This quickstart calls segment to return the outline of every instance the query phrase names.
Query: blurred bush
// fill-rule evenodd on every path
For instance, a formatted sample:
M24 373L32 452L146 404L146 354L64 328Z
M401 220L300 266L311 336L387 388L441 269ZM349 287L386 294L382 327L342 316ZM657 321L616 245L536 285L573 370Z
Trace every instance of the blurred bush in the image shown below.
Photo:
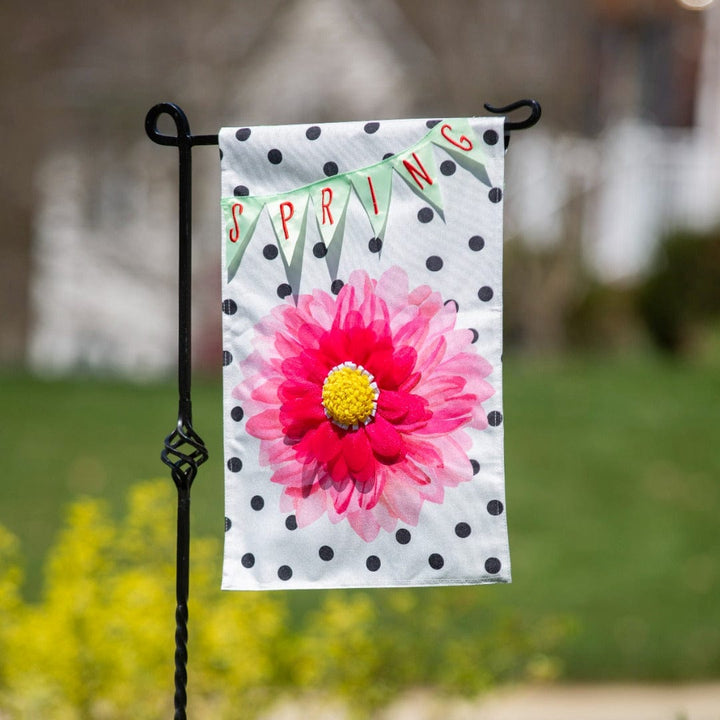
M474 694L506 679L552 679L560 668L551 654L566 633L564 624L551 619L526 627L510 614L499 614L475 588L331 592L319 593L316 608L298 622L289 621L288 593L221 593L218 588L220 551L217 541L198 538L192 542L189 708L197 718L253 717L280 695L315 693L343 700L360 718L406 689L422 686L453 693ZM44 596L38 604L24 603L19 590L22 577L17 541L0 527L0 717L18 719L49 717L60 720L140 720L171 716L174 583L174 492L166 480L135 485L130 492L128 513L116 522L100 500L80 500L71 506L64 528L47 561Z
M658 348L672 354L687 354L697 349L702 337L720 318L720 228L704 233L679 230L669 234L663 240L655 257L650 274L638 289L638 308L651 336Z

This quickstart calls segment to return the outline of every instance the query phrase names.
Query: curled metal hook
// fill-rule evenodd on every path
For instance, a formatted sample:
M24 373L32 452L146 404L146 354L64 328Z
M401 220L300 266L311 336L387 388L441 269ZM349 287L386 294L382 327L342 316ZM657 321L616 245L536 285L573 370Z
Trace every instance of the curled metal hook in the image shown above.
M529 99L522 99L503 107L495 107L485 102L484 106L487 111L496 114L506 114L522 107L530 108L531 112L529 116L524 120L518 121L513 121L505 120L504 128L506 134L512 131L525 129L534 126L540 119L542 112L540 104L537 101Z
M145 131L149 138L155 143L166 146L185 147L191 147L197 145L216 145L218 141L218 135L201 135L195 136L191 134L187 118L183 110L174 103L164 102L155 105L148 112L145 119ZM157 124L159 117L163 114L169 114L174 121L177 132L175 136L163 134L158 129Z

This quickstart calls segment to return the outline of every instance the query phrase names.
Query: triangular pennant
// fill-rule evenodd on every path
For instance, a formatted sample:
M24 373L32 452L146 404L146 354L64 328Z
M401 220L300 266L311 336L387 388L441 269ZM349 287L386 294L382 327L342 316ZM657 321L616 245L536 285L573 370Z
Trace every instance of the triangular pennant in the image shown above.
M350 179L355 191L367 214L376 236L382 238L385 231L390 203L392 186L392 165L385 162L351 174Z
M344 217L348 202L351 186L346 177L342 176L336 179L331 179L324 183L315 184L310 191L321 236L326 247L330 246L339 228L343 227Z
M252 236L260 214L265 203L260 199L248 197L223 198L222 206L226 244L226 264L229 281L233 278L239 266L246 248Z
M488 186L493 187L485 167L487 159L481 143L477 138L468 120L464 118L447 120L437 124L433 130L432 142L453 156L456 161Z
M412 190L422 198L430 203L442 215L442 197L439 185L438 175L431 144L427 142L418 145L394 157L391 161L392 165Z
M266 201L266 207L281 250L287 264L291 264L296 246L304 238L306 213L309 194L307 188L296 192L280 195Z

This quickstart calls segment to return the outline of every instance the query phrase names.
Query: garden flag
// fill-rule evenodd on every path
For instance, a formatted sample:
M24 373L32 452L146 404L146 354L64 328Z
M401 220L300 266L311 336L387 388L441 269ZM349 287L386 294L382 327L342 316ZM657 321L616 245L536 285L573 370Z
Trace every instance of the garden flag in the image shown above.
M502 389L502 314L503 118L486 118L361 122L222 129L218 137L221 151L224 404L224 444L226 507L223 588L234 590L444 585L510 581L504 489Z

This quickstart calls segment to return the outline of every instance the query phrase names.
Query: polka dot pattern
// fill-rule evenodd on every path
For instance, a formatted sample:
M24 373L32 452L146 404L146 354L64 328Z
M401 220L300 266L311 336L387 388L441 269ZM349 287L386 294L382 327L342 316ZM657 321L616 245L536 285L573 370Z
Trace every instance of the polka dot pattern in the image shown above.
M243 466L242 460L238 457L230 457L227 462L227 469L233 473L237 473L241 471Z
M488 286L482 286L478 292L478 297L481 301L486 302L490 301L494 295L493 289Z
M274 165L277 165L281 163L283 158L282 152L278 149L274 148L269 151L267 155L268 161Z
M367 122L364 127L364 131L369 134L373 134L376 133L380 126L380 122Z
M324 545L320 547L318 554L321 560L327 562L331 561L334 557L334 551L330 546Z
M405 545L409 543L411 539L411 535L410 531L404 528L400 528L402 529L397 530L395 534L396 541L400 544Z
M292 288L289 284L285 283L281 283L277 289L277 294L282 300L292 294Z
M438 256L434 255L427 258L426 263L426 268L432 272L436 272L442 269L444 263L442 259Z
M379 253L382 248L382 241L379 237L374 237L369 240L368 244L368 248L371 253Z
M238 422L242 420L244 416L244 412L242 406L234 406L231 411L231 417L233 421Z
M329 177L333 176L338 174L338 166L336 162L332 161L329 161L324 164L323 169L324 174Z
M426 224L432 221L434 217L434 211L429 207L423 207L418 211L417 216L420 223Z
M265 259L270 260L274 260L278 255L279 251L277 245L268 244L263 247L263 255Z
M223 366L226 367L232 364L233 360L233 356L231 352L224 350L222 358Z
M438 553L433 553L428 557L428 562L431 568L435 570L440 570L444 565L444 560L443 556Z
M368 570L372 572L376 572L380 569L381 565L381 561L379 557L375 555L370 555L366 560L366 566Z
M222 304L222 308L223 312L227 315L234 315L237 311L238 307L236 302L231 299L225 299Z
M310 126L306 131L305 135L308 140L315 140L319 138L321 134L321 128L318 126Z
M445 160L440 165L440 172L445 176L450 176L454 174L456 170L456 164L450 160Z

